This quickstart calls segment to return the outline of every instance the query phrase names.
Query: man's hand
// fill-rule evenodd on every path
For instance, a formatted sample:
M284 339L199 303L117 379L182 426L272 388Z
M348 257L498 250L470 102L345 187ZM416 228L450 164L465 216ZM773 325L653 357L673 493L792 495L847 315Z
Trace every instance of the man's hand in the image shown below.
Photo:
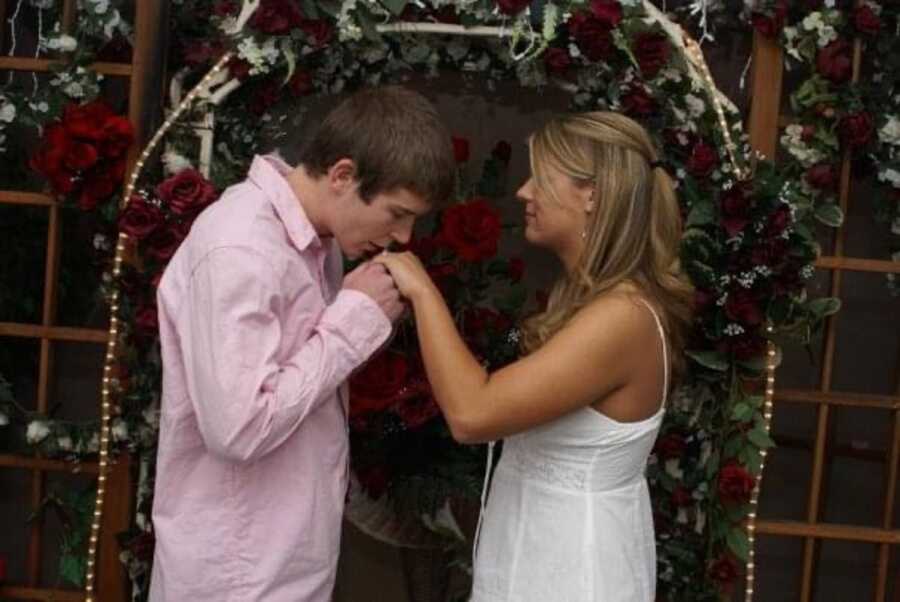
M403 313L405 308L401 300L399 292L392 278L384 266L370 261L362 264L344 277L342 288L356 290L367 295L375 301L391 322L396 322Z

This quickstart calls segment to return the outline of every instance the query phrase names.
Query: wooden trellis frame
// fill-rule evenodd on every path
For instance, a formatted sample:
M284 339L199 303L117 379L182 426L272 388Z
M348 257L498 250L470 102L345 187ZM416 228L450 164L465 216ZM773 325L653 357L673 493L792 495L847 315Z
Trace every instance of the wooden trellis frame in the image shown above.
M813 452L812 475L805 521L788 521L772 519L757 520L756 533L779 536L802 538L804 543L800 575L801 585L800 602L810 602L814 597L818 541L823 540L840 540L878 545L878 557L875 578L875 602L885 602L889 583L892 579L900 597L900 575L889 575L890 558L900 544L900 526L893 523L897 494L898 468L900 461L900 371L895 395L891 396L832 391L832 376L834 368L837 322L841 317L837 314L829 318L825 326L823 355L818 389L809 390L782 389L776 391L775 402L817 405L816 433L812 448ZM830 433L830 427L833 423L832 408L874 408L883 410L890 415L892 430L887 449L879 458L886 466L885 493L881 524L879 528L823 523L819 518L822 502ZM783 58L778 44L757 33L754 39L752 97L750 120L751 144L766 157L775 158L779 128L786 124L779 112L781 102ZM900 273L900 262L849 257L844 254L846 230L842 227L834 232L833 255L819 257L815 267L831 272L830 296L841 297L844 271L871 273ZM851 198L851 164L849 152L842 157L838 203L846 215ZM856 38L853 51L853 82L859 81L863 44Z
M41 324L31 324L0 322L0 339L7 337L27 338L40 341L38 384L34 407L39 414L47 414L53 375L53 344L60 341L105 345L109 336L106 330L56 326L57 287L61 247L60 228L61 213L57 200L49 194L0 189L0 204L43 207L48 211L48 228ZM147 136L148 121L159 108L160 80L164 57L162 40L165 29L168 1L136 1L132 62L128 64L97 62L90 68L109 77L129 78L128 117L135 130L135 141L129 150L127 164L130 171ZM127 598L127 577L118 557L119 551L116 534L127 529L130 523L133 488L128 456L121 456L109 471L106 483L106 503L99 547L97 591L100 599L112 602ZM69 601L83 601L86 595L82 591L46 588L41 585L41 565L43 554L42 522L38 519L31 524L27 549L25 583L0 585L0 597L5 599ZM72 463L42 458L5 454L0 456L0 470L26 470L31 475L29 496L32 509L36 508L45 495L45 477L47 472L73 472ZM48 72L55 60L2 56L0 60L0 70L28 72ZM76 18L76 0L63 0L62 27L64 32L72 32ZM78 472L95 476L99 470L98 462L83 462L77 465ZM6 15L7 1L0 0L0 15Z

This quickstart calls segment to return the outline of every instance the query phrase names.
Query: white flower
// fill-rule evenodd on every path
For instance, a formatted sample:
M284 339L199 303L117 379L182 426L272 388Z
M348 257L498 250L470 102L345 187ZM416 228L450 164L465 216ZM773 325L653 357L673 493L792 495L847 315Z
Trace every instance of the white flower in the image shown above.
M838 34L834 27L827 25L819 29L818 36L818 47L825 47L830 43L838 38Z
M687 94L685 98L688 108L692 116L697 117L702 116L706 109L705 104L703 100L691 94Z
M128 437L128 427L124 420L119 419L115 423L111 428L111 432L112 436L115 441L125 441Z
M676 522L680 524L688 524L688 517L687 510L683 507L679 507L676 517Z
M16 108L14 104L6 102L4 98L4 103L0 109L0 121L10 123L15 119L16 113Z
M806 30L811 31L816 30L824 26L821 13L817 11L810 14L805 17L802 22L802 25Z
M888 168L879 172L878 177L879 180L889 182L895 187L900 188L900 172L892 168Z
M4 412L0 410L0 426L5 426L9 424L9 419L8 415Z
M97 0L93 3L95 4L94 9L95 14L105 14L109 9L109 0Z
M695 525L694 529L697 534L702 534L704 530L706 519L706 515L704 511L700 509L697 510Z
M664 467L667 474L676 479L679 480L683 478L683 471L680 466L680 459L676 458L673 458L666 461Z
M736 336L741 334L745 332L742 326L736 323L730 323L724 328L724 333L729 336Z
M884 126L879 131L879 137L882 142L895 145L900 145L900 120L894 115L892 115Z
M162 156L162 161L167 174L172 175L189 168L193 168L191 161L176 151L169 149Z
M72 82L63 88L63 92L67 95L73 98L80 98L84 96L84 89L80 82Z
M64 451L69 451L72 449L73 445L72 439L68 436L62 436L57 439L57 444L58 448Z
M154 428L158 428L159 424L160 417L160 413L158 405L154 404L149 406L142 412L142 416L144 420L150 427Z
M77 46L77 42L76 38L62 33L61 35L50 38L44 42L47 49L54 50L58 50L64 52L71 52L75 50Z
M33 445L41 442L50 434L50 430L47 424L44 421L36 420L29 423L26 433L26 438L29 444Z

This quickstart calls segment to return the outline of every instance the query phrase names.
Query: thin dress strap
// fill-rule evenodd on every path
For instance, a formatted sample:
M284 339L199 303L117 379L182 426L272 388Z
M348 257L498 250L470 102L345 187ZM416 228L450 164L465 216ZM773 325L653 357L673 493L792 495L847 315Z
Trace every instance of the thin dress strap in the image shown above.
M662 407L665 407L667 400L667 396L669 384L669 376L668 347L664 329L661 321L656 311L649 302L641 297L640 302L645 305L653 316L655 322L660 336L662 346L663 360L664 378L662 400Z

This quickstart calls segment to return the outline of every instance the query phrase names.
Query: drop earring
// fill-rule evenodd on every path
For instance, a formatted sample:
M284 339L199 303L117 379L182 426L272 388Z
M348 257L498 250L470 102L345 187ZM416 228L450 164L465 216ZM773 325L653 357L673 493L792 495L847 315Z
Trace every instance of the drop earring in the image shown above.
M592 188L591 195L585 208L585 215L590 216L593 210L594 206L594 195L595 189ZM587 238L588 231L587 218L582 233L582 239L586 240Z

